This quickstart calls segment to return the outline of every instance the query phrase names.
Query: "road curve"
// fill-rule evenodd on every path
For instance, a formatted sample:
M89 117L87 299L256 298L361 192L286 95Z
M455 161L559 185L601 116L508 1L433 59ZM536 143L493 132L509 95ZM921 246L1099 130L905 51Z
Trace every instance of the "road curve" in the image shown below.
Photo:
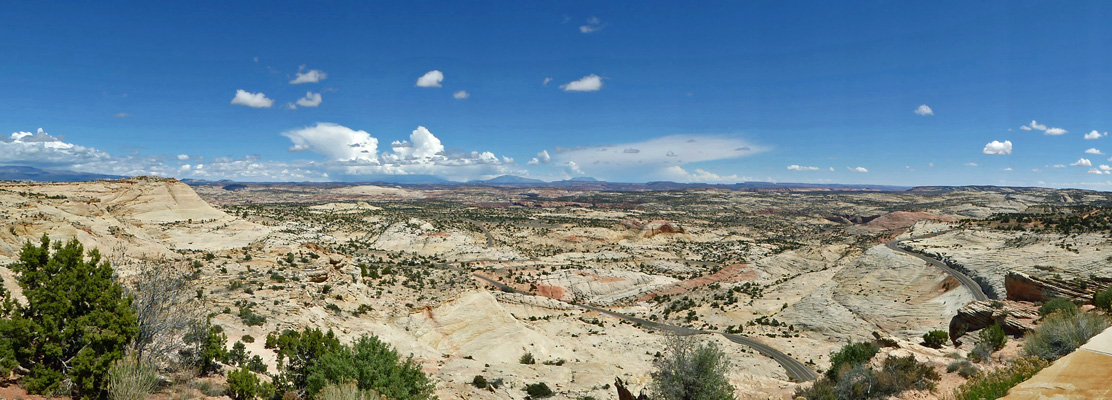
M887 243L886 246L894 251L918 258L934 266L943 270L958 280L964 286L971 291L975 300L980 301L988 300L989 298L983 291L980 285L974 280L967 275L950 267L939 260L919 253L907 250L899 246L899 243L906 240L914 240L930 238L943 234L951 232L953 229L903 239L895 239Z
M752 338L740 335L711 331L693 329L687 327L664 324L590 305L568 303L582 308L594 311L638 324L642 326L679 335L710 334L719 334L731 341L752 348L760 353L773 359L784 367L790 378L798 382L811 381L818 378L817 374L809 367L784 353L770 346ZM512 293L522 293L509 286L479 274L471 273L474 277L488 283L505 292Z

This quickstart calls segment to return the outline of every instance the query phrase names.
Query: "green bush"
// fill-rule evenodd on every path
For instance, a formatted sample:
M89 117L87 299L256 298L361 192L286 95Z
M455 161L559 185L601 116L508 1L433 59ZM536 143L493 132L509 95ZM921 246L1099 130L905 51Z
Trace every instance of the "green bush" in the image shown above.
M667 341L665 354L654 361L654 368L651 374L652 380L650 387L654 398L662 400L696 399L703 400L734 400L734 389L725 376L729 366L724 353L713 342L697 343L692 337L670 337Z
M519 363L522 364L535 364L535 360L533 355L532 354L532 353L527 352L522 355L519 359Z
M231 350L227 352L224 361L228 364L234 366L244 366L248 359L247 351L245 345L241 341L237 341L233 346Z
M193 324L182 340L188 345L179 353L184 363L198 368L201 375L217 372L219 368L218 362L226 359L227 353L225 346L227 339L222 327L212 324L207 321L198 321Z
M975 375L953 391L952 398L955 400L970 400L995 399L1005 396L1010 388L1030 378L1043 368L1050 364L1046 361L1036 357L1024 357L1012 361L1008 366L996 369L986 373Z
M108 397L113 400L142 400L155 389L158 383L158 378L154 368L140 361L134 356L128 356L113 362L108 371Z
M1057 311L1060 311L1068 313L1076 313L1078 309L1077 305L1068 299L1060 297L1056 297L1048 300L1041 305L1038 312L1040 316L1045 317Z
M309 369L305 387L308 393L317 393L325 386L354 380L360 390L372 390L390 399L403 400L424 400L434 398L434 385L422 371L420 366L410 357L403 360L395 349L373 336L361 336L352 346L342 345L335 350L326 353Z
M1050 362L1070 353L1084 344L1092 337L1100 333L1110 325L1109 317L1091 312L1087 313L1058 313L1048 316L1032 331L1027 333L1024 345L1024 353L1029 356L1035 356Z
M1107 312L1112 310L1112 286L1102 291L1095 292L1092 301L1092 303L1094 306Z
M241 367L238 369L232 370L227 377L229 396L237 400L250 400L258 398L268 398L272 396L274 392L273 386L268 382L261 381L259 377L245 367Z
M483 389L487 388L488 384L486 379L481 375L476 375L473 379L472 383L476 388Z
M525 386L524 390L528 394L529 398L534 399L538 399L550 397L554 395L554 392L550 389L546 383L541 382L539 383L529 384Z
M290 330L284 330L276 339L277 355L279 362L284 368L282 376L283 385L279 385L283 391L301 389L306 387L308 375L325 354L336 353L342 346L331 330L324 332L319 329L306 328L301 332ZM317 390L324 386L322 384Z
M4 307L8 318L0 326L0 356L9 361L11 356L31 372L24 379L25 388L33 394L51 394L62 388L63 381L70 381L73 398L80 399L107 397L107 375L112 363L124 357L124 348L139 332L137 320L131 307L132 299L113 278L113 270L107 261L102 262L99 250L93 249L86 254L81 243L74 239L64 244L52 243L44 233L39 247L28 241L21 250L18 261L11 265L28 303L24 307L14 302ZM14 362L0 362L0 369L10 369Z
M997 323L981 330L978 335L978 341L981 343L985 343L991 347L993 351L1001 350L1005 345L1007 341L1007 336L1003 330Z
M896 395L907 390L928 390L933 391L940 376L931 366L916 361L913 356L901 357L889 356L882 364L880 370L872 370L863 362L845 364L835 381L824 376L809 387L797 389L794 396L812 400L853 400L879 398ZM853 351L858 352L863 348L858 348Z
M878 352L879 348L875 344L867 342L860 342L858 343L849 343L830 355L831 367L827 370L825 374L827 378L833 381L837 381L842 368L852 367L854 365L866 363Z
M923 337L924 344L929 347L937 349L942 347L946 342L949 338L947 331L937 330L933 330L924 334Z

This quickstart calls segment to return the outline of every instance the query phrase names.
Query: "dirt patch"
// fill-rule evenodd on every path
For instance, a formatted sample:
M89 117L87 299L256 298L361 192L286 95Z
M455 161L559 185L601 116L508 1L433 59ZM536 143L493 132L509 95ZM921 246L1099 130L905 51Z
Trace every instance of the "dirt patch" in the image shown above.
M647 301L658 295L673 295L686 293L695 288L716 283L732 283L752 281L757 278L757 272L748 264L743 264L739 263L729 265L712 274L682 281L674 285L658 290L650 292L642 296L638 301Z
M554 299L561 300L566 293L566 291L563 287L548 285L538 285L535 293L536 295L550 298Z
M936 220L946 222L954 222L954 219L927 212L916 212L896 211L881 216L865 224L867 227L888 230L900 230L905 229L913 225L920 220Z

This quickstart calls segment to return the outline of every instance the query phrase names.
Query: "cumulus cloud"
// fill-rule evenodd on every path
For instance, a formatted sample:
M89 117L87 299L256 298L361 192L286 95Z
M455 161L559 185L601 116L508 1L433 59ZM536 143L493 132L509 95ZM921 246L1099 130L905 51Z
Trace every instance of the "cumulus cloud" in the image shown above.
M378 140L365 131L351 129L334 123L318 123L318 125L285 132L281 134L290 139L294 145L288 150L295 151L311 150L332 160L341 161L351 161L378 162L377 153Z
M407 140L396 140L391 143L389 151L378 151L379 140L368 132L330 123L317 123L316 125L286 132L282 134L292 141L291 151L309 150L325 157L322 168L339 171L343 174L352 176L369 175L432 175L455 180L485 179L507 174L524 175L529 173L514 167L512 158L500 157L488 151L448 152L440 139L423 126L416 127Z
M546 164L551 162L551 157L547 150L542 150L541 152L537 153L536 157L533 158L526 164L531 165Z
M1072 166L1078 166L1091 167L1092 165L1091 161L1088 159L1084 158L1080 158L1079 160L1075 162L1070 164Z
M1096 168L1092 168L1087 172L1091 174L1105 175L1112 174L1112 166L1102 164Z
M993 155L1007 155L1012 153L1012 142L1006 140L1002 142L994 140L994 141L988 143L984 146L983 151L984 154Z
M1094 148L1090 148L1086 150L1085 151L1086 154L1098 155L1102 155L1104 154L1101 150Z
M934 115L933 110L928 105L924 104L923 104L914 110L914 113L923 116L929 116Z
M569 161L566 165L565 172L569 175L575 176L576 175L586 175L580 168L577 163L573 161Z
M1097 131L1098 130L1092 130L1091 132L1087 133L1084 137L1085 140L1093 140L1098 139L1104 136L1106 136L1109 134L1106 132L1102 133Z
M463 90L460 90L453 93L453 97L456 99L466 99L470 97L470 95L467 91Z
M186 154L180 154L175 158L180 161L186 161L190 159L190 156Z
M722 175L711 172L701 168L696 168L691 172L680 166L676 165L665 168L660 175L663 178L672 181L684 183L701 183L724 184L730 184L744 182L753 180L752 178L740 176L736 174L726 175Z
M1028 124L1020 127L1021 130L1030 131L1034 130L1043 131L1047 135L1062 135L1069 132L1066 130L1061 128L1053 127L1048 127L1047 125L1038 123L1034 119Z
M847 167L850 171L858 173L865 173L869 172L866 168L858 166L859 167Z
M426 73L422 76L417 79L416 84L417 87L441 87L441 83L444 79L444 76L442 72L438 70L433 70Z
M306 65L301 65L294 79L289 82L291 84L317 83L327 78L327 74L322 71L314 69L306 71Z
M268 108L272 106L274 102L274 100L267 98L262 92L254 93L239 89L231 101L231 104L236 105L242 105L254 108Z
M298 105L305 107L318 107L322 102L322 95L319 93L314 93L310 91L306 93L306 96L296 101Z
M561 89L565 91L597 91L601 89L603 85L602 78L596 74L592 74L560 86Z
M795 164L787 166L787 170L792 171L817 171L821 169L819 167L811 166L806 166L794 165Z
M67 142L60 137L52 136L39 127L36 133L26 132L16 132L5 138L0 137L0 163L9 164L21 164L44 167L59 167L100 162L111 158L109 154L94 148L86 147Z

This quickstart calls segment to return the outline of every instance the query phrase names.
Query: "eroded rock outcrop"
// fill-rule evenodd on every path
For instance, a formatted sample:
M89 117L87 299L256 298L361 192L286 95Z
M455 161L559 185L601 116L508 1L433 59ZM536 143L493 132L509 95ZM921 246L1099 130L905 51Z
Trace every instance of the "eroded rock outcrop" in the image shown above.
M1083 277L1072 274L1055 271L1048 268L1032 267L1012 269L1005 276L1004 283L1008 300L1040 302L1055 297L1062 297L1074 300L1091 301L1093 294L1112 285L1112 277L1088 276Z
M959 309L957 314L951 320L949 327L949 335L952 341L956 344L959 338L967 332L974 331L996 324L1000 325L1008 335L1021 335L1034 328L1033 323L1039 316L1033 305L1009 301L990 300L972 302Z

